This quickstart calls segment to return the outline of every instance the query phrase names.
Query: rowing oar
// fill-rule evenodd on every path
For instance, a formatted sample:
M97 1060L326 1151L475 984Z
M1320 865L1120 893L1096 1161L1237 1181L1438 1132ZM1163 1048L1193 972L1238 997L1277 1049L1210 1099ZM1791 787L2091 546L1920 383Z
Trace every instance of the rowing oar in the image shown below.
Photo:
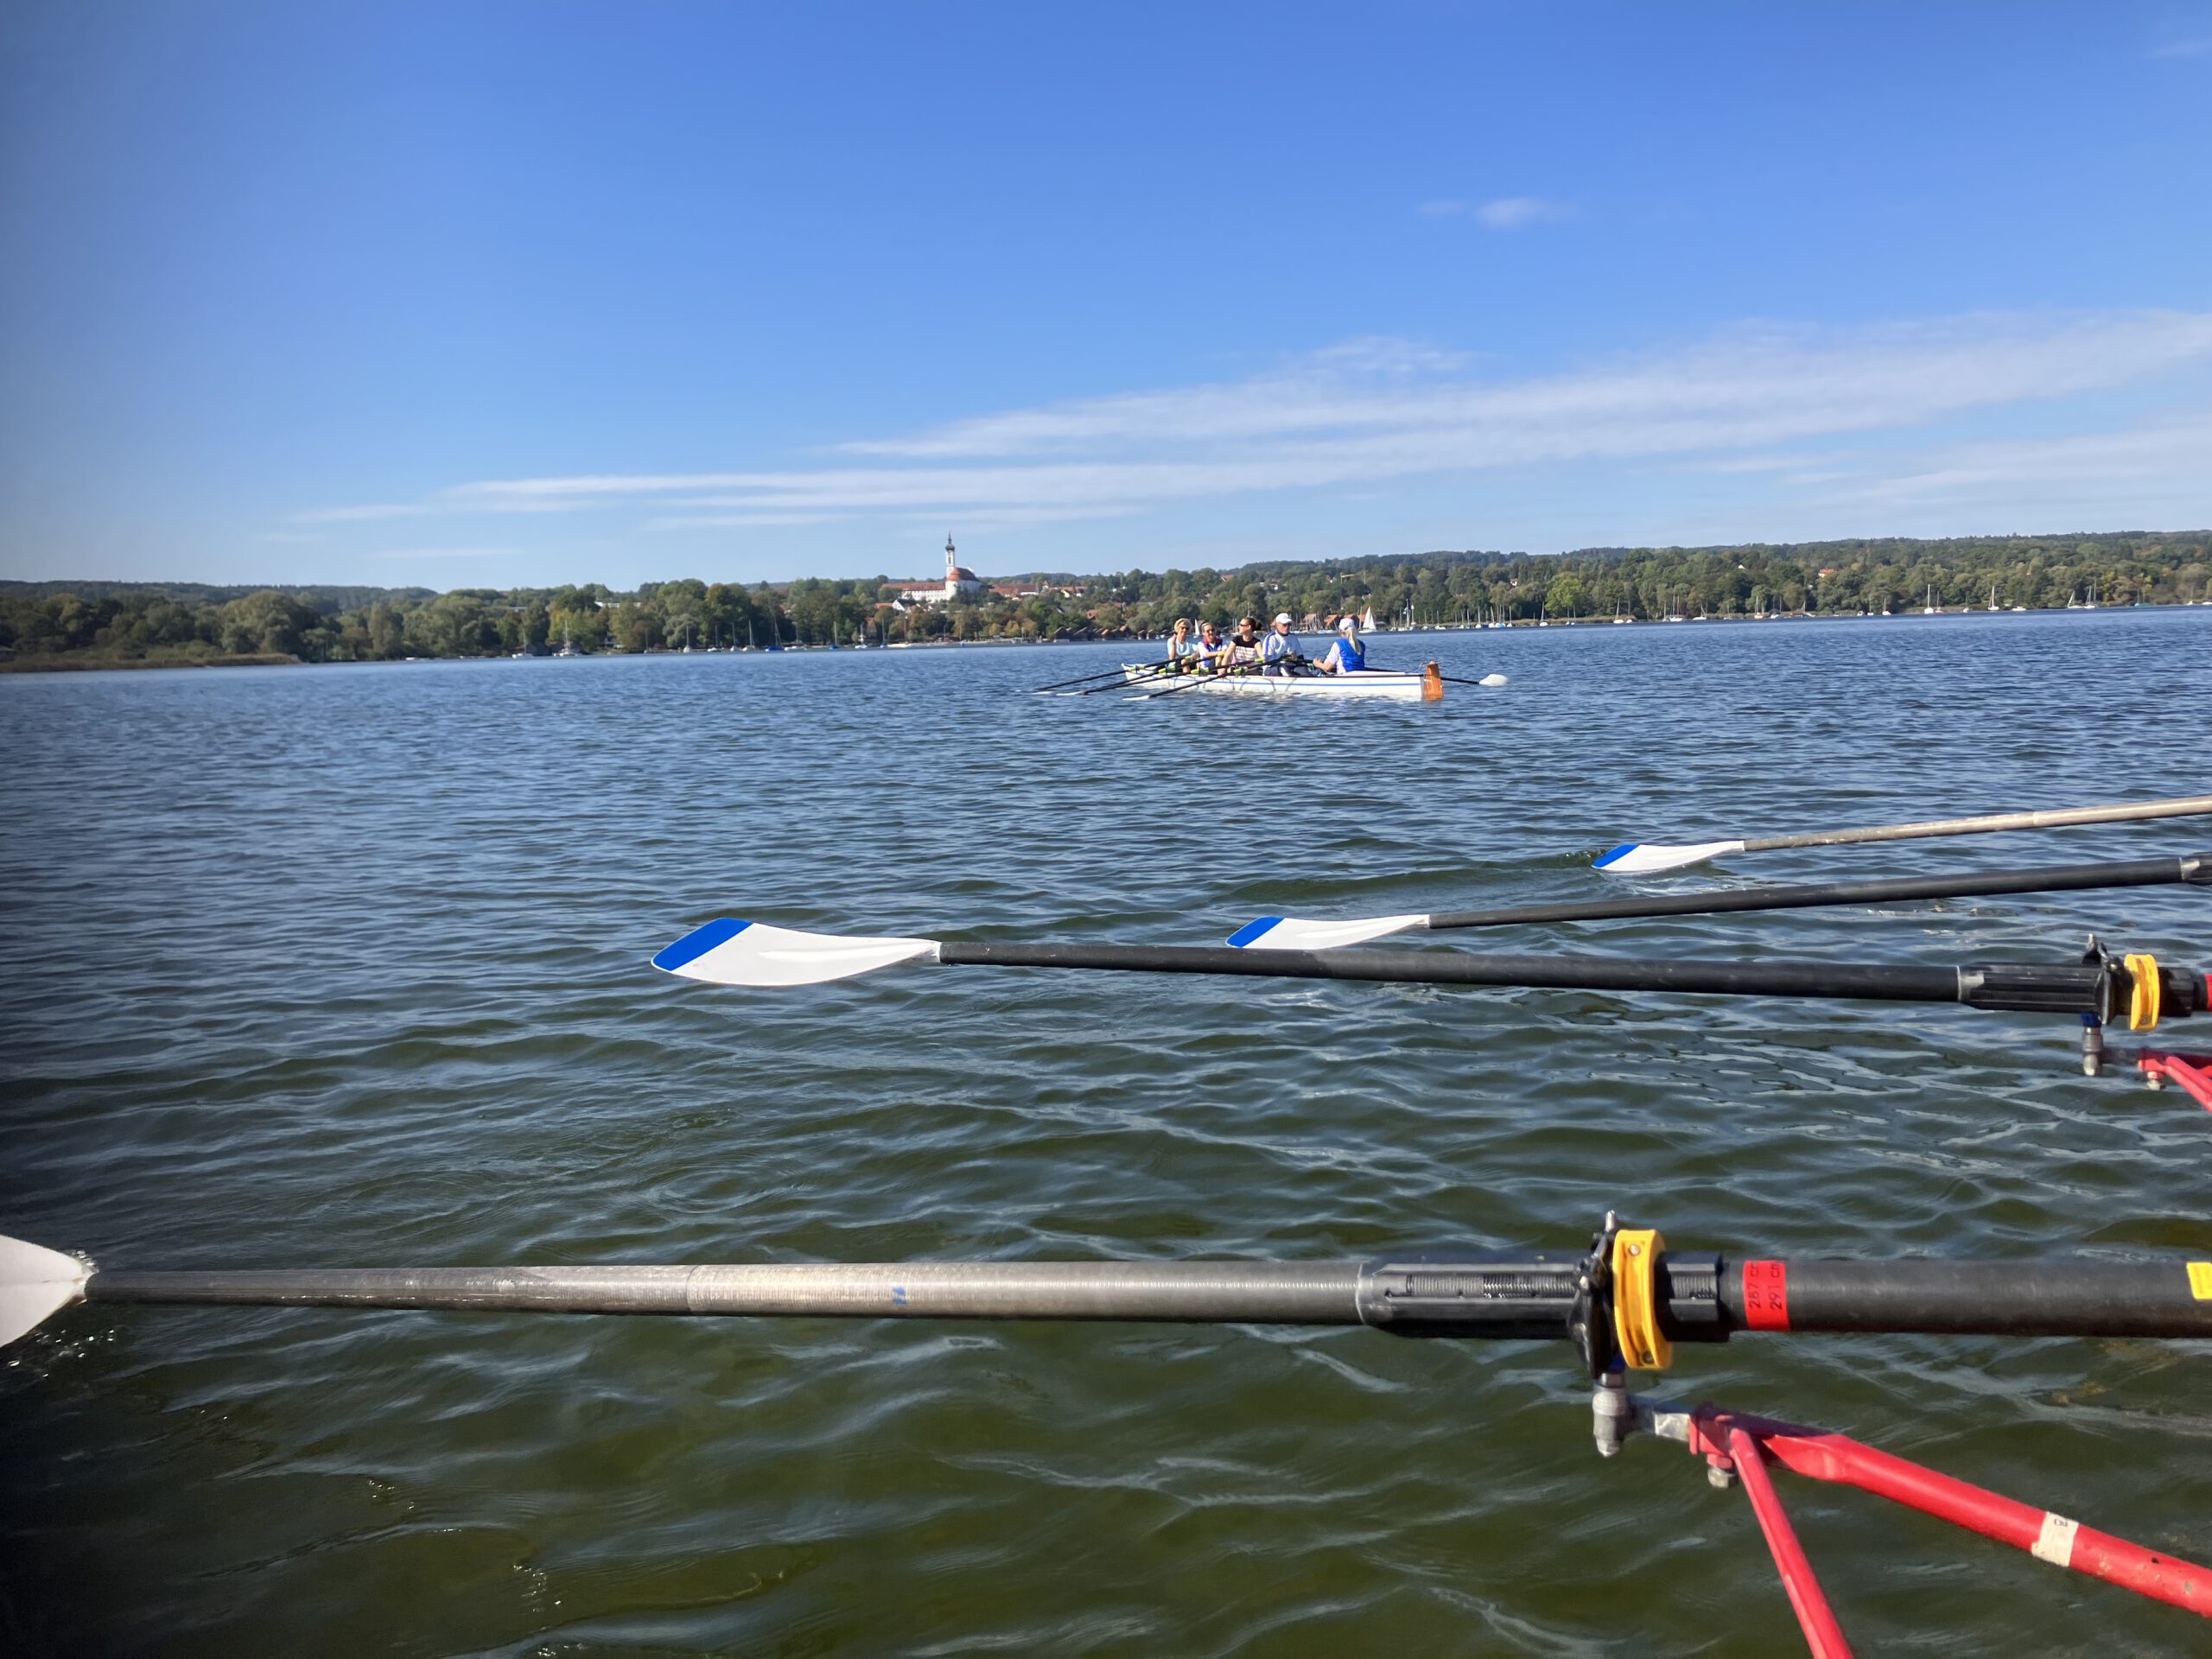
M1509 683L1508 677L1502 673L1494 672L1477 679L1439 674L1434 677L1446 683L1453 683L1490 689L1502 687ZM1370 671L1396 673L1415 673L1420 671L1376 668Z
M2212 795L2112 805L2015 813L1833 831L1675 845L1622 842L1595 858L1596 868L1613 874L1646 874L1681 868L1737 853L2005 831L2035 830L2189 816L2212 815Z
M1193 671L1186 683L1160 690L1146 693L1134 700L1141 701L1169 696L1194 689L1198 686L1235 676L1257 674L1266 664L1255 662L1236 664L1209 671Z
M15 1340L70 1303L204 1304L390 1309L711 1316L1077 1320L1372 1326L1396 1335L1529 1340L1570 1339L1612 1286L1589 1257L1570 1252L1399 1255L1364 1261L909 1262L894 1263L187 1270L118 1270L14 1239L0 1238L0 1344ZM2212 1262L1735 1260L1718 1255L1668 1251L1647 1244L1626 1262L1638 1280L1637 1305L1598 1322L1586 1361L1602 1375L1617 1357L1643 1370L1664 1366L1671 1343L1722 1343L1738 1332L1859 1332L2114 1338L2212 1338Z
M1740 1473L1818 1655L1847 1652L1764 1471L1770 1457L1806 1476L1860 1486L2132 1590L2203 1614L2212 1608L2212 1572L1819 1429L1630 1395L1624 1373L1669 1367L1676 1344L1723 1344L1734 1337L1831 1333L2118 1338L2212 1338L2212 1260L1974 1262L1748 1258L1669 1249L1657 1230L1624 1229L1610 1212L1586 1252L1403 1254L1357 1261L913 1262L895 1263L146 1271L116 1270L22 1242L0 1237L0 1343L13 1342L73 1302L687 1316L1120 1322L1320 1327L1363 1325L1405 1338L1571 1342L1592 1390L1592 1436L1600 1455L1616 1455L1637 1432L1681 1441L1713 1465Z
M1173 676L1185 671L1179 661L1170 661L1159 664L1140 665L1135 677L1125 674L1068 694L1078 697L1105 694L1128 689L1146 680Z
M2163 967L2142 955L2050 964L2012 963L1925 967L1760 960L1737 962L1393 950L1337 950L1025 944L821 935L729 918L704 924L654 956L652 964L676 976L718 984L765 988L830 982L911 960L951 965L1087 969L1608 991L1961 1003L1980 1010L2127 1017L2133 1030L2151 1029L2158 1020L2212 1010L2212 982L2195 971Z
M1337 949L1404 931L1432 931L1889 903L1901 901L2183 884L2212 886L2212 853L2174 858L2052 867L1956 876L1895 879L1768 887L1478 911L1327 920L1265 916L1248 923L1227 939L1230 946L1310 950Z
M1112 669L1079 677L1065 681L1035 689L1035 693L1040 695L1058 691L1071 686L1086 684L1093 681L1122 677L1129 665L1117 664ZM1147 671L1155 671L1171 665L1164 661L1160 663L1133 665Z

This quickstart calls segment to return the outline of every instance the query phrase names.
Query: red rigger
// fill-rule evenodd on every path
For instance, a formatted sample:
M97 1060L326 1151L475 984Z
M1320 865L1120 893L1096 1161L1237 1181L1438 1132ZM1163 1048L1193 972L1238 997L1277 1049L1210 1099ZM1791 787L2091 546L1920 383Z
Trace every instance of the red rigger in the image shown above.
M1740 1416L1703 1407L1694 1415L1694 1451L1728 1452L1733 1433L1745 1433L1778 1462L1808 1478L1853 1485L2031 1553L2037 1557L2206 1617L2212 1617L2212 1572L1918 1465L1836 1433L1760 1418Z
M1788 1517L1766 1468L1766 1454L1757 1438L1731 1422L1724 1432L1729 1459L1743 1483L1814 1659L1850 1659L1852 1650Z
M2212 1056L2150 1051L2144 1051L2138 1058L2138 1068L2147 1077L2173 1082L2209 1110L2212 1110Z

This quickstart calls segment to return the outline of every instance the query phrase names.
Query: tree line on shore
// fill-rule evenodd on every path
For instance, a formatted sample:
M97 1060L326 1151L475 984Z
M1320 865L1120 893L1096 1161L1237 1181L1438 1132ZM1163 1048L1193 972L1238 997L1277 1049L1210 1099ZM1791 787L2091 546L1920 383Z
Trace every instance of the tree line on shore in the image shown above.
M617 593L601 584L505 590L302 587L246 589L181 584L88 582L0 582L0 657L20 667L252 661L345 662L536 653L566 647L577 652L996 639L1089 639L1160 635L1177 616L1230 626L1241 615L1290 612L1301 624L1370 609L1389 626L1681 615L1831 614L1943 607L2055 608L2094 594L2105 605L2197 603L2212 598L2212 533L2120 532L2057 537L1862 540L1726 547L1591 549L1562 555L1440 551L1330 563L1271 561L1239 568L1041 577L1044 591L1014 600L989 592L944 605L906 604L887 578L744 584L680 579Z

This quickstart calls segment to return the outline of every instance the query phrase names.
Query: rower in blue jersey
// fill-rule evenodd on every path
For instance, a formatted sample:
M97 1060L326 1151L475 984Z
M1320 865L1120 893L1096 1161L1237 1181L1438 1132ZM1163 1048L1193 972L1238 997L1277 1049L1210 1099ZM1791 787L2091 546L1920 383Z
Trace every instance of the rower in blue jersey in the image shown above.
M1357 619L1348 613L1338 621L1338 638L1332 644L1328 652L1317 665L1324 673L1340 674L1359 673L1365 671L1363 646L1359 636Z
M1299 642L1291 632L1292 618L1287 612L1276 614L1271 631L1261 644L1261 660L1264 675L1275 676L1288 673L1291 663L1303 661Z

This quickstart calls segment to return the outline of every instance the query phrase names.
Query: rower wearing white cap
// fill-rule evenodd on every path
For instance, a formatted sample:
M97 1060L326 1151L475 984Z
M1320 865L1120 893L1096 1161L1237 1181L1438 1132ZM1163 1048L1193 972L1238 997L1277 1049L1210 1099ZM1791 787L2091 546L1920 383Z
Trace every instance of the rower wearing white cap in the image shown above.
M1365 671L1363 645L1359 637L1357 618L1349 613L1340 619L1338 625L1338 638L1332 643L1328 652L1316 665L1325 673L1350 674Z
M1262 643L1261 656L1263 674L1281 675L1289 671L1287 660L1303 661L1299 642L1291 632L1292 617L1285 611L1274 616L1272 630Z

